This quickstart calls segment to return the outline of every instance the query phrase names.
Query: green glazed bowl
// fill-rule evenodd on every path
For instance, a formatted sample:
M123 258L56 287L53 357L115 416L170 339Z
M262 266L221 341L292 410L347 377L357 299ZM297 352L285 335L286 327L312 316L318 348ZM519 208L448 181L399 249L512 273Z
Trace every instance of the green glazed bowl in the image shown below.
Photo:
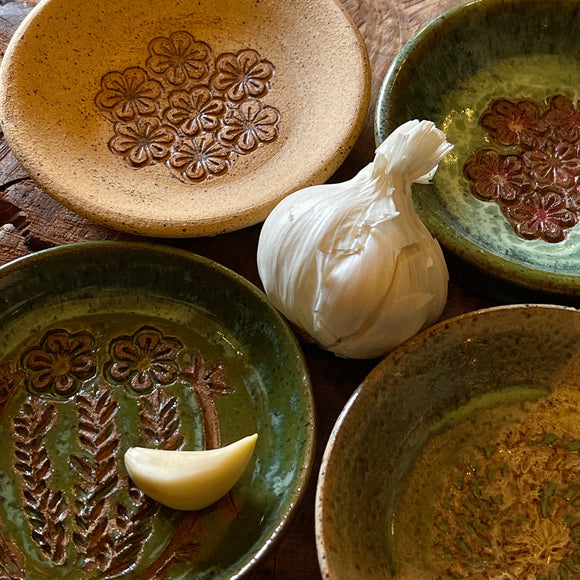
M441 323L415 337L384 359L364 380L342 412L332 432L322 460L316 496L316 536L320 566L325 579L342 580L390 579L421 580L460 578L577 578L580 555L580 478L578 469L580 385L580 311L560 306L517 305L477 311Z
M310 381L302 353L291 331L257 288L235 273L207 259L180 250L148 244L105 242L70 245L43 251L0 268L0 431L2 443L0 466L0 569L12 578L41 579L72 578L237 578L252 569L282 534L301 499L312 468L314 443L314 412ZM216 504L196 512L177 512L148 499L129 479L122 460L126 448L135 445L167 449L204 449L225 445L253 433L259 433L254 455L237 485Z
M580 295L580 225L572 226L580 220L578 181L580 169L577 103L580 97L580 69L576 64L580 51L580 4L573 0L476 0L450 10L430 23L407 43L395 59L382 84L376 109L375 130L377 143L381 143L393 129L410 119L429 119L445 132L454 149L440 165L432 184L414 186L414 200L419 216L446 250L480 275L487 277L490 292L494 292L495 283L508 285L530 297L534 293L576 297ZM465 164L479 151L489 149L510 157L498 175L509 184L500 192L488 190L478 197L471 192L472 185L464 175ZM542 127L531 144L519 132L513 141L498 141L499 123L504 127L520 114L529 114L555 131L554 116L566 114L575 135L553 137ZM482 161L478 168L485 172L496 171ZM494 102L504 103L504 110L492 108ZM558 186L556 195L548 186ZM489 122L481 121L485 111Z

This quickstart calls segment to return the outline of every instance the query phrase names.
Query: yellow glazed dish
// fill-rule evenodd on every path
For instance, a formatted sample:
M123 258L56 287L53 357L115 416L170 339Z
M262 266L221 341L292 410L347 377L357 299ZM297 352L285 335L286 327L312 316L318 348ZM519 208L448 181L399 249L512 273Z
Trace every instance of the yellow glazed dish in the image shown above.
M12 39L0 69L0 121L9 145L30 176L60 203L98 223L132 233L166 237L213 235L259 223L284 196L301 187L326 181L345 158L362 128L370 97L370 68L362 37L337 0L255 2L248 0L201 1L193 3L188 0L96 0L86 4L71 0L45 0L32 11Z

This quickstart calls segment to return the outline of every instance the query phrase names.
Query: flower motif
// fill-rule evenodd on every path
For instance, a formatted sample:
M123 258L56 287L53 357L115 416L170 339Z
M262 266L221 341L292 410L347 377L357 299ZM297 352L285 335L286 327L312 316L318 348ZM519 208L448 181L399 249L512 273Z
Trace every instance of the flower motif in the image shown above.
M274 67L269 61L261 59L259 54L253 49L240 50L237 54L229 53L223 53L216 60L216 72L211 80L211 86L219 92L225 94L231 101L240 102L249 97L260 98L269 92L269 82L274 73Z
M115 128L115 135L109 142L109 149L114 153L124 158L131 167L144 167L166 159L171 153L171 149L176 139L175 131L170 127L163 125L158 118L142 117L131 123L116 123Z
M101 83L102 89L97 95L95 101L98 107L112 116L114 120L129 121L139 116L146 116L154 114L157 109L157 102L163 91L162 86L156 81L149 78L144 70L138 67L131 67L122 72L115 71L107 74L103 77Z
M181 129L184 134L193 137L203 132L212 132L220 126L220 120L225 111L225 105L222 99L214 97L206 87L200 87L190 92L182 91L172 93L169 98L170 107L166 113L166 120L173 125Z
M479 149L474 157L470 158L463 166L463 174L470 184L470 190L474 196L484 201L496 200L508 204L514 202L518 196L529 184L527 173L519 157L514 155L502 155L492 149Z
M79 389L83 381L91 378L96 374L95 345L94 336L88 332L71 333L65 330L58 329L47 332L41 340L39 345L27 350L22 357L22 366L28 373L28 387L31 392L38 394L49 394L60 397L68 397L75 394Z
M516 233L525 239L542 239L548 242L561 242L565 237L568 229L576 225L578 218L567 206L566 198L558 188L548 186L527 193L520 197L515 204L505 207L503 211L514 226Z
M541 109L537 103L528 99L514 101L507 99L498 99L493 102L480 118L480 124L489 134L496 143L505 146L520 146L526 149L534 148L538 136L546 132L547 126L541 115Z
M218 142L210 135L204 134L199 137L188 140L182 143L180 148L168 161L168 166L184 179L193 182L199 182L211 176L218 176L224 174L229 168L231 150Z
M227 173L239 155L248 154L278 137L280 114L274 107L264 106L258 101L269 92L271 79L275 76L275 67L252 48L214 56L209 45L194 38L188 31L180 30L166 37L158 36L149 43L145 67L130 67L122 72L115 71L104 75L95 101L105 117L113 123L113 133L108 144L111 153L124 159L129 166L137 169L163 162L174 177L185 183L195 183Z
M0 364L0 404L5 403L10 397L16 387L24 383L25 375L22 371L15 370L11 362L5 362Z
M200 81L208 75L210 70L209 60L211 55L211 49L205 42L196 41L192 35L185 31L179 31L171 34L169 38L159 37L151 41L149 45L149 57L146 64L149 69L158 75L162 76L171 86L178 87L183 86L190 81Z
M122 336L112 341L109 347L110 360L106 364L104 370L106 378L114 383L121 383L138 395L150 394L159 385L168 385L175 381L179 374L178 358L183 348L182 344L177 338L165 337L157 328L143 327L132 336Z
M555 137L573 143L580 140L580 101L575 107L571 100L562 95L555 95L548 100L548 109L544 117L546 122L551 128Z
M224 126L218 136L223 142L233 145L238 153L247 154L257 149L259 145L275 140L278 135L278 123L280 116L277 110L270 106L263 106L261 102L253 98L241 104L238 108L230 109L224 119Z
M568 188L574 185L576 176L580 175L580 162L574 145L568 142L543 139L537 148L523 153L522 157L529 171L532 172L540 183L557 185L563 188Z

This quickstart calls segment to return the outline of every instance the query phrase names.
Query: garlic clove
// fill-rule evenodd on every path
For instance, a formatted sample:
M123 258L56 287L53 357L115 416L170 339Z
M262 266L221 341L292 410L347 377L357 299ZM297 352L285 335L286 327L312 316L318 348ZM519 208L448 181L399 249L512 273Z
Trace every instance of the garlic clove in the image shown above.
M253 434L221 448L208 450L196 451L167 450L136 447L129 448L124 455L124 462L131 479L146 495L168 507L178 510L197 510L205 508L214 503L232 489L246 468L253 453L258 435Z

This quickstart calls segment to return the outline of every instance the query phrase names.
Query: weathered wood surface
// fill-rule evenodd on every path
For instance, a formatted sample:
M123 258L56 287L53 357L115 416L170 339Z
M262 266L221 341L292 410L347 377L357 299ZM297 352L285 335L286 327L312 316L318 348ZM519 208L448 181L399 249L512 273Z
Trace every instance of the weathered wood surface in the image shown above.
M378 361L345 361L309 345L304 346L313 384L317 409L318 446L314 468L306 495L288 531L261 566L251 577L257 579L320 579L314 535L314 495L320 461L332 427L342 408L357 386ZM44 248L78 241L102 239L128 239L129 236L98 226L75 214L55 202L32 182L13 156L4 139L0 135L0 264ZM361 31L367 46L372 67L372 91L371 106L364 129L353 151L332 180L348 179L373 158L374 149L374 106L382 80L393 58L403 45L418 29L453 5L459 4L459 0L343 0L344 5ZM260 226L255 226L241 231L216 237L174 241L158 240L188 249L224 264L259 285L255 257ZM495 304L494 300L485 297L458 282L452 271L449 299L444 318ZM7 43L20 21L37 0L18 0L0 6L0 55L4 54Z

